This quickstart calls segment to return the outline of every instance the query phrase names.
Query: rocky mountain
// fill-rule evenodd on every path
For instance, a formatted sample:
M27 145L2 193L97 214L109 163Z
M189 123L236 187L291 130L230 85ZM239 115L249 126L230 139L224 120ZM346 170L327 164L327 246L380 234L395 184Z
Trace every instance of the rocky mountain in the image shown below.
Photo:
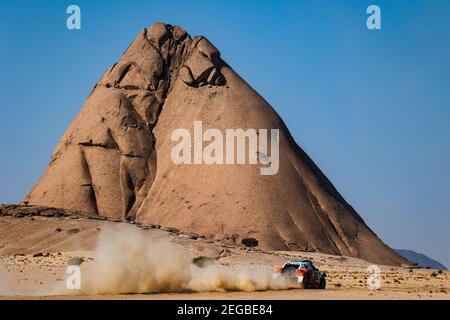
M22 202L27 204L63 208L147 223L156 223L231 241L239 241L245 237L255 238L263 249L313 251L358 257L377 263L399 265L407 261L384 244L340 194L304 151L299 147L274 109L222 59L219 50L204 36L192 37L180 27L158 23L141 31L119 60L106 71L90 94L80 112L69 127L54 150L50 163L44 174ZM258 130L258 142L264 141L263 134L278 129L278 134L270 142L272 154L251 150L248 138L249 160L243 164L221 164L216 150L223 150L217 135L205 139L206 129L216 129L222 132L237 128ZM179 164L174 161L174 132L180 128L194 135L193 147L206 148L214 142L219 143L211 156L216 162L212 165L204 159L194 157L193 164ZM275 159L277 163L276 174L261 174ZM200 121L204 140L195 140L196 126ZM278 146L278 159L274 157L274 146ZM232 149L239 153L237 142Z

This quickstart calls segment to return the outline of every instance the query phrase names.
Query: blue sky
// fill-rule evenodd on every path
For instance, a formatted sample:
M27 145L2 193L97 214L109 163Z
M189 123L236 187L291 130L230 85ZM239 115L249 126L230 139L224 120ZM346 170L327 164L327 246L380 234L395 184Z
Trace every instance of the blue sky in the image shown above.
M272 104L286 122L296 140L319 166L377 234L392 247L411 249L424 253L450 266L450 33L450 2L445 0L347 1L317 0L301 1L34 1L0 0L0 69L1 111L0 142L2 153L0 159L0 203L18 202L38 179L47 165L53 148L78 111L93 86L107 67L116 61L141 29L157 21L180 25L192 35L204 34L221 50L223 58L262 95ZM366 29L366 7L371 4L380 5L382 12L382 30ZM66 27L66 7L75 3L81 7L82 29L70 31Z

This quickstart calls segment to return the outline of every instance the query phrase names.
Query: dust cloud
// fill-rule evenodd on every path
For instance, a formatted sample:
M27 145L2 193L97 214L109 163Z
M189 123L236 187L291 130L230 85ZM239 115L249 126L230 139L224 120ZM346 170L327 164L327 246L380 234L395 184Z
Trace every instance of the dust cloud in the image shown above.
M82 278L81 293L86 294L156 293L173 292L243 291L276 290L287 289L293 285L282 278L272 278L272 268L267 266L252 270L242 267L228 267L212 264L202 267L192 264L192 257L180 247L166 240L157 239L137 229L123 226L102 229L94 258L94 265Z

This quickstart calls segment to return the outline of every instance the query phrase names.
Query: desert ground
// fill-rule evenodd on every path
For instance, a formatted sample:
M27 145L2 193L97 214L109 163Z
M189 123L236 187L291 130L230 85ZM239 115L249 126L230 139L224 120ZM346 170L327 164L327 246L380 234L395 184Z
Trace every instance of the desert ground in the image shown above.
M283 252L265 251L222 240L208 239L196 234L185 233L175 229L152 225L141 225L76 216L56 217L20 216L0 216L0 299L303 299L450 299L450 274L445 271L403 267L381 266L381 289L369 290L367 284L369 262L356 258L330 255L314 252ZM120 291L130 292L134 291L116 279L122 277L125 282L139 281L148 264L148 273L168 270L167 261L173 261L174 272L159 276L170 282L178 274L184 272L177 254L190 259L201 256L218 268L226 270L228 281L235 281L242 272L260 281L258 273L264 271L264 277L276 266L282 264L290 257L311 259L319 269L327 273L327 286L326 290L289 288L257 287L236 287L221 283L216 274L201 275L208 283L195 286L197 290L166 286L164 280L146 279L150 286L125 294ZM94 274L93 282L105 276L108 283L103 291L83 292L70 292L65 288L67 264L80 265L82 273L93 271L105 256L112 265ZM99 238L106 229L119 230L133 237L133 233L139 233L138 237L148 237L146 241L163 242L162 247L169 243L178 253L170 258L170 249L154 250L150 254L139 252L146 244L131 248L125 247L131 243L115 244L113 240L105 239L112 244L105 253L100 252ZM140 255L148 255L133 269L133 260L141 260ZM133 271L140 270L140 276L133 280ZM115 271L115 263L122 264L122 269ZM109 255L115 255L115 260L109 260ZM130 256L125 251L134 253Z

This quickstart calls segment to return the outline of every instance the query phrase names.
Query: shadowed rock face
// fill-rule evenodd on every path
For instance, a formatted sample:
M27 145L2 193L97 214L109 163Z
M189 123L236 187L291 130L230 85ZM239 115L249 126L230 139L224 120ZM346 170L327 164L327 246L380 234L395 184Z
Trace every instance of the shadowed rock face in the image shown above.
M158 23L140 33L117 63L110 67L96 85L79 114L70 126L55 149L51 162L45 173L23 201L29 204L64 208L94 213L104 216L167 225L217 238L238 240L248 237L257 239L261 248L278 250L313 250L359 257L378 263L399 264L407 262L384 244L365 224L361 218L340 195L326 177L295 142L283 122L269 104L242 79L221 59L219 51L204 37L191 38L182 28ZM174 144L170 137L174 129L183 128L193 131L193 121L202 121L204 128L216 128L224 131L229 128L279 129L279 171L277 175L265 176L260 174L260 165L174 165L170 154Z

